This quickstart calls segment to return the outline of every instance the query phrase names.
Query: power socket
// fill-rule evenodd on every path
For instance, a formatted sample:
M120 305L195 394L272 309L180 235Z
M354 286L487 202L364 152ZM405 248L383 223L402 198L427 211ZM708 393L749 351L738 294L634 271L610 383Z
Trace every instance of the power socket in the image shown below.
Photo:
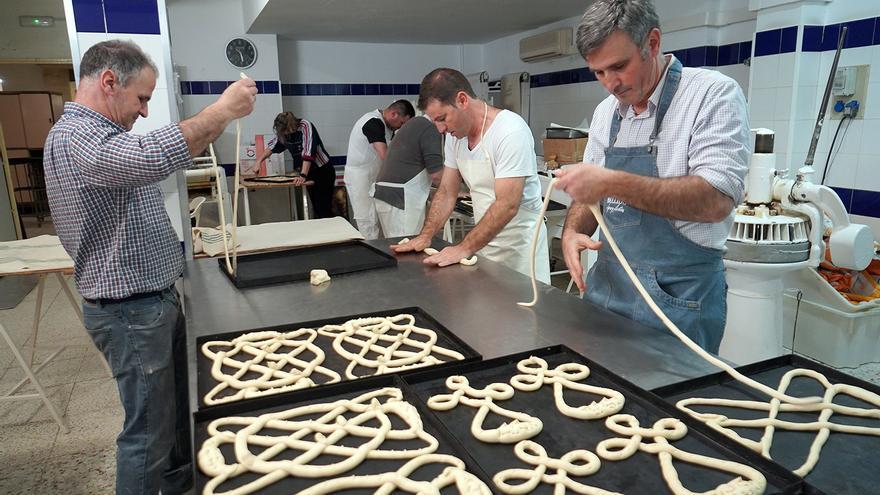
M856 66L841 67L838 69L855 69L855 92L851 95L847 96L835 95L833 93L829 99L828 106L825 113L833 120L840 120L846 115L850 113L846 108L839 111L834 107L840 108L841 106L836 104L841 101L844 107L853 100L858 100L859 108L854 118L857 120L864 118L870 69L870 65L861 65Z

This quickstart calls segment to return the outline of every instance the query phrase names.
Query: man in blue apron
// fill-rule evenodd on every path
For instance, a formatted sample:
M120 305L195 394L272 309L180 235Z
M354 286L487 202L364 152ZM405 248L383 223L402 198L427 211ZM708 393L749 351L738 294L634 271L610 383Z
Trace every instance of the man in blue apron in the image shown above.
M432 236L442 227L453 210L462 180L468 185L473 203L476 225L459 244L447 247L438 253L425 259L426 263L441 266L451 265L476 253L482 258L499 262L525 275L530 275L530 245L535 228L539 228L536 265L536 279L549 284L549 257L546 228L541 217L541 188L538 178L533 136L528 126L520 116L512 112L492 107L477 98L465 76L455 69L441 68L430 72L421 83L419 106L432 120L440 132L450 134L446 141L442 179L420 234L408 244L393 246L395 252L421 251L430 245Z
M558 186L573 197L563 234L563 250L568 269L587 300L654 328L665 328L640 296L609 248L603 248L604 231L598 243L589 238L598 224L586 205L599 203L611 234L654 300L678 327L704 349L717 354L726 320L726 285L721 253L733 219L733 207L742 200L749 150L747 108L741 89L735 81L715 71L686 68L672 55L664 55L660 48L661 34L657 15L651 0L598 0L587 9L578 28L577 45L588 66L611 95L596 107L583 163L560 172ZM584 284L580 253L585 249L599 249L599 255Z

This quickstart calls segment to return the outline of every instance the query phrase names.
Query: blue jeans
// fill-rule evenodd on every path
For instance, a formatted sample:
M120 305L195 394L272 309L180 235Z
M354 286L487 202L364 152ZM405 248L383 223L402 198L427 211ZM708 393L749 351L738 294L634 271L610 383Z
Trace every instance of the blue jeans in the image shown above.
M146 495L183 493L192 482L184 319L176 291L173 287L153 296L113 303L83 302L84 324L93 341L111 366L125 414L123 429L117 438L117 471L116 494Z

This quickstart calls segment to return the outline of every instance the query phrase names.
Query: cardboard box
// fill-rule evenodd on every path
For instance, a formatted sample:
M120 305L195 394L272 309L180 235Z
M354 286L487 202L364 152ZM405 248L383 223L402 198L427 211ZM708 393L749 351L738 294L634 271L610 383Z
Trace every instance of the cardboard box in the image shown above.
M573 138L571 139L543 139L543 155L545 160L550 160L554 154L556 156L555 160L560 164L578 163L582 161L584 152L588 138Z

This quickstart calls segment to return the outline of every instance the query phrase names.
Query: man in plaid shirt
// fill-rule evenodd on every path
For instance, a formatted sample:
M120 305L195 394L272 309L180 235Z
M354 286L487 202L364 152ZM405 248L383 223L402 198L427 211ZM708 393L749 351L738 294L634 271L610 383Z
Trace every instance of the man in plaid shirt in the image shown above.
M165 208L158 182L191 164L191 157L199 154L234 120L252 113L257 91L255 82L245 78L229 86L217 101L192 118L139 136L129 132L139 115L145 117L158 74L155 64L132 42L113 40L94 44L82 57L76 101L65 104L64 112L47 137L44 152L44 168L50 207L60 240L75 263L75 283L83 299L84 324L113 370L125 414L123 429L117 438L117 494L183 493L191 483L191 473L184 319L174 284L183 269L183 253Z

